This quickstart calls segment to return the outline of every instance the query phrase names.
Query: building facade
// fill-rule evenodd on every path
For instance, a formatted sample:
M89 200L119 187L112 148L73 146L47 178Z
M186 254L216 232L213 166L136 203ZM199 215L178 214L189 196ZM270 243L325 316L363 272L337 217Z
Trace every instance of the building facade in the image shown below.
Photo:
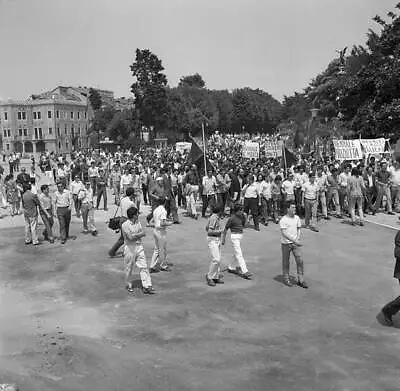
M14 152L19 152L25 155L44 152L69 153L79 149L88 147L88 129L93 113L88 100L77 88L69 87L57 87L56 89L37 95L33 95L25 101L6 101L0 102L0 129L2 136L2 152L8 154Z

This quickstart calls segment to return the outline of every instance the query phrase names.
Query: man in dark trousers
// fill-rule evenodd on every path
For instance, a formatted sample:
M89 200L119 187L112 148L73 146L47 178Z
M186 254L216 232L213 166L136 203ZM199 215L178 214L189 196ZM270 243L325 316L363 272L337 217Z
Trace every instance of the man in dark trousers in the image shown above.
M385 320L388 326L393 326L392 317L400 311L400 295L397 298L385 305L382 309L382 313ZM395 242L394 255L396 259L395 267L394 272L394 278L398 279L400 284L400 231L398 231L395 237Z

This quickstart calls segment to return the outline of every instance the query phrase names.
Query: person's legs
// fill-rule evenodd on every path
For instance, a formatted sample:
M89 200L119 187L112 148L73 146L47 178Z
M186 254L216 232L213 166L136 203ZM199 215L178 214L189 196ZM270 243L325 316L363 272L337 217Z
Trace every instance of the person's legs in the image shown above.
M66 238L69 238L70 225L71 219L71 210L69 209L67 209L65 213L65 224L66 234Z
M297 272L298 282L300 283L304 283L304 265L302 257L301 248L295 245L291 245L291 249L293 253L295 260L297 268Z
M60 232L60 238L63 242L64 241L67 239L66 228L66 223L64 213L64 208L57 208L57 217L59 222Z
M242 253L241 247L240 243L242 238L242 234L231 234L231 239L234 252L234 257L238 263L241 270L242 274L244 274L248 273L248 269Z
M88 231L88 221L89 205L87 204L83 204L81 208L83 224L84 233Z
M311 202L309 200L305 199L304 201L305 217L305 226L308 227L309 227L311 218Z
M384 194L385 194L387 199L386 203L387 205L387 209L388 213L392 213L392 201L390 188L387 186L385 187L384 188Z
M258 206L258 199L256 198L252 198L251 201L250 207L252 216L253 218L254 225L256 230L259 230L259 218L258 211L259 213Z
M356 202L358 210L359 216L360 224L363 224L364 219L363 208L363 198L364 197L360 196L358 198L357 196Z
M325 193L324 191L320 193L319 199L321 207L323 217L328 217L327 209L326 196L326 191Z
M290 244L283 244L282 242L281 246L282 254L282 273L285 281L289 281L290 258L290 253L291 251Z
M205 217L205 215L208 205L208 197L206 195L202 195L202 217Z
M210 263L208 272L207 277L212 280L214 279L218 279L220 274L220 262L221 258L220 249L220 238L215 237L208 237L208 246L210 251L211 257L211 261Z
M349 209L352 222L354 224L356 219L355 218L355 209L356 197L352 196L350 196L349 199Z
M98 231L97 230L95 224L95 216L94 218L95 209L92 207L91 207L88 212L88 225L89 231L93 233Z
M28 216L24 216L25 234L25 243L27 243L27 244L32 242L32 237L31 228L30 219Z

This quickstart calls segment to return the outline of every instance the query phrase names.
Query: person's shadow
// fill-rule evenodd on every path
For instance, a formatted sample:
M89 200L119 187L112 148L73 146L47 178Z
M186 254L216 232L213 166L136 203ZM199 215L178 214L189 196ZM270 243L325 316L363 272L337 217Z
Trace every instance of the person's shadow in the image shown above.
M273 279L278 282L286 286L285 281L284 275L278 275L273 278ZM289 274L289 278L290 282L294 285L297 285L297 280L294 276L290 275Z

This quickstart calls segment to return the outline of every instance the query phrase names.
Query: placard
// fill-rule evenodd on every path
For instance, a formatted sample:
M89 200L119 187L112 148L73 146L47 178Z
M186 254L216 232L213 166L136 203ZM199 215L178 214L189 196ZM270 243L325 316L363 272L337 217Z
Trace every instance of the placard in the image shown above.
M379 154L384 153L385 147L385 139L383 138L380 138L376 139L361 139L360 141L366 155L377 154Z
M192 144L193 143L187 142L177 142L176 145L176 151L181 153L182 155L185 152L189 152L191 148Z
M361 145L359 140L333 140L333 143L335 151L336 159L341 160L359 160L363 158L362 155Z
M282 156L283 142L282 140L266 140L265 143L265 156L268 158L275 158L280 157Z
M245 158L251 158L258 159L259 157L259 143L253 142L245 142L243 146L242 152L242 156Z

